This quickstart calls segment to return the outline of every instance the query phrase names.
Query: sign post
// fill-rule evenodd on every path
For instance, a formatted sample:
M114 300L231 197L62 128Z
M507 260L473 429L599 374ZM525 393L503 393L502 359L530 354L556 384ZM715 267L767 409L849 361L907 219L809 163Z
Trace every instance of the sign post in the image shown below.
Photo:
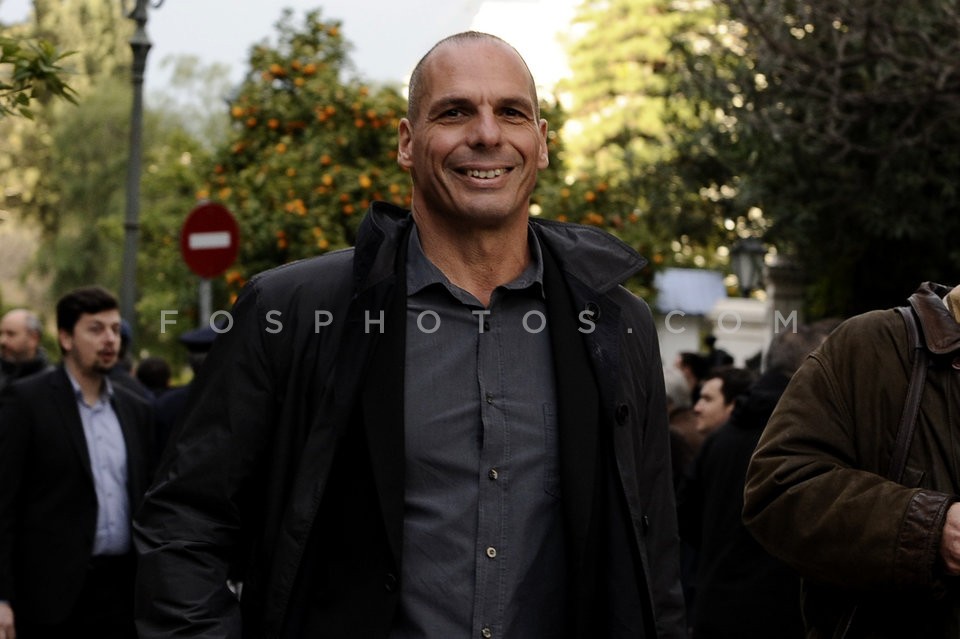
M199 323L201 327L209 320L211 313L211 293L210 278L220 275L236 261L239 250L239 228L233 215L222 205L210 202L204 202L195 207L188 215L181 230L180 245L183 258L188 267L201 278L199 289Z

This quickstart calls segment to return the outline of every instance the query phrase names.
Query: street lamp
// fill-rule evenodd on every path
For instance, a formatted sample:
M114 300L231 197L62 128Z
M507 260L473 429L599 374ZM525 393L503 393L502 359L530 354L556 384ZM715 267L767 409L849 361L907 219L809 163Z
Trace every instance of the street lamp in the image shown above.
M124 247L122 263L121 300L121 314L131 325L135 327L136 273L139 233L139 204L142 150L143 106L143 83L147 57L151 44L145 29L148 16L148 5L158 9L164 0L137 0L134 9L127 14L127 0L121 0L124 13L137 24L136 30L130 41L133 57L132 71L131 76L133 92L130 132L129 159L127 168L125 220L124 225Z
M730 262L732 271L737 277L742 297L749 297L750 292L759 285L763 267L763 258L766 253L763 243L758 237L747 237L738 240L730 250Z

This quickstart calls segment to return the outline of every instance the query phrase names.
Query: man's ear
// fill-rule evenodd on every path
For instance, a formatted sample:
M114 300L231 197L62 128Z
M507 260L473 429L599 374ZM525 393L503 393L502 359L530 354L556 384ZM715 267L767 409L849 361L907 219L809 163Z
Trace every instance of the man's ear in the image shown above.
M539 131L541 138L541 151L538 160L538 168L542 170L549 166L548 128L547 120L541 119L539 123Z
M412 162L412 132L410 123L407 118L402 118L398 126L398 155L397 160L400 167L407 170L411 168Z
M58 342L63 353L69 352L72 348L72 334L65 330L61 329L58 332Z

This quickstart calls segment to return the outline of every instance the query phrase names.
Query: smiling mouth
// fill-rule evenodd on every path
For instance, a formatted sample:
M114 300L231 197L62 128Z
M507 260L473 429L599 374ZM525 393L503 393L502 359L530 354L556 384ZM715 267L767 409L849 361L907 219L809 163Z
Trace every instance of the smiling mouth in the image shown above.
M498 168L489 170L467 169L460 172L470 177L481 179L492 179L508 173L511 169L507 168Z

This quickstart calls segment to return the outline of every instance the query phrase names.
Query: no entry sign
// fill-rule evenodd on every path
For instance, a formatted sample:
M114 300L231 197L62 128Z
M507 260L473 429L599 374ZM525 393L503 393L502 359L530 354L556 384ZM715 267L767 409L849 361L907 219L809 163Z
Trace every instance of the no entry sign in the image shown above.
M194 208L188 215L183 225L180 238L181 252L184 260L189 268L200 277L211 278L222 274L236 259L239 248L239 232L237 222L231 213L222 205L215 203L203 203Z

